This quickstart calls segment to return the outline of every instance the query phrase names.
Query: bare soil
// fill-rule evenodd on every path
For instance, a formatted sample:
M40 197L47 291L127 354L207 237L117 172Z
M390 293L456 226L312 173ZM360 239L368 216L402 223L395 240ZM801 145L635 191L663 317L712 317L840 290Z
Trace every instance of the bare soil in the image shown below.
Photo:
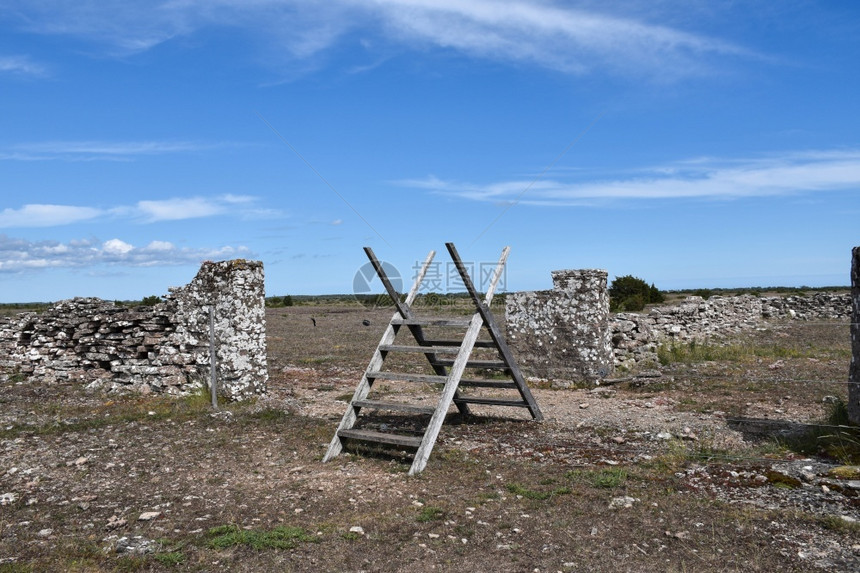
M620 375L614 384L581 390L551 390L550 381L532 380L534 394L546 418L538 424L518 409L476 408L468 419L451 413L424 473L408 477L410 457L397 452L350 451L325 464L320 461L392 310L331 305L269 309L268 318L270 393L252 403L226 404L213 414L204 395L186 398L106 394L66 385L42 386L11 376L0 385L0 572L7 571L650 571L847 571L860 569L860 474L835 452L798 453L799 436L825 418L833 400L846 399L850 341L847 323L774 323L735 342L748 351L730 359L677 361L646 372ZM435 388L414 384L403 389L393 383L376 389L391 396L432 403ZM399 416L369 416L370 424L404 426L410 422Z

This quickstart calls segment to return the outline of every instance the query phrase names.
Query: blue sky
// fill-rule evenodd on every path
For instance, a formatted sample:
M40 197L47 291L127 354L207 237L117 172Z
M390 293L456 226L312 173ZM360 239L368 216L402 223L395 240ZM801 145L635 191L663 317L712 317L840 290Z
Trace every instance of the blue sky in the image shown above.
M605 268L611 277L633 273L662 288L849 284L850 247L860 244L860 5L855 2L622 0L618 2L400 0L303 2L275 0L84 1L0 0L0 302L60 300L78 295L127 300L165 292L192 279L201 261L248 257L264 261L268 295L350 292L367 244L410 280L414 264L434 248L446 263L445 241L455 241L463 258L477 266L495 261L504 245L512 247L504 286L509 290L549 289L551 269Z

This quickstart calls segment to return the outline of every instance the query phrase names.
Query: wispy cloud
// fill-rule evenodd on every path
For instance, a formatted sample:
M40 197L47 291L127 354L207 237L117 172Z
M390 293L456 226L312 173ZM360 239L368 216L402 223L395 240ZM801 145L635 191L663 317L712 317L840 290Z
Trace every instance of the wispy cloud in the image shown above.
M96 208L79 206L40 204L27 204L18 209L7 208L0 212L0 228L25 227L48 227L78 223L95 219L104 215L104 211Z
M469 2L454 0L379 0L380 15L392 35L405 42L424 42L483 58L530 62L567 72L584 73L600 68L628 73L664 75L702 73L702 58L713 56L753 56L752 52L729 42L646 22L631 15L627 16L591 9L578 9L547 2L473 0Z
M28 204L18 208L6 208L0 212L0 228L54 227L84 222L123 219L130 222L149 223L192 219L219 216L229 216L251 219L271 218L280 216L280 212L274 209L261 208L257 206L258 198L250 196L225 195L214 197L171 198L160 200L142 200L133 205L123 205L104 208L85 206L45 204Z
M7 74L32 77L43 77L48 75L47 68L43 65L34 61L29 56L23 56L18 55L14 56L0 56L0 74Z
M731 199L749 197L792 195L815 192L860 189L860 150L838 150L834 151L805 151L742 159L697 158L639 170L621 178L575 182L547 179L534 182L530 180L509 180L482 184L442 180L433 176L422 179L404 180L395 183L403 186L422 189L470 200L503 203L518 202L531 205L560 206L604 205L616 201L696 198L709 199Z
M22 18L20 26L34 33L70 35L99 43L120 54L140 52L172 39L209 28L252 30L258 41L271 47L274 62L309 60L344 42L356 40L353 32L360 29L362 38L372 37L382 39L383 53L373 50L374 42L362 42L370 68L386 58L390 49L421 49L431 46L493 61L529 63L569 73L608 72L665 78L706 73L711 59L730 57L757 57L750 50L727 41L649 21L640 12L622 3L608 7L601 4L583 3L574 8L563 2L515 0L330 0L321 4L295 0L172 0L153 5L116 1L72 3L56 0L13 0L8 2Z
M192 198L180 198L156 201L141 201L137 203L137 210L147 222L165 221L209 217L226 213L228 203L222 200L215 200L199 197Z
M169 242L156 240L144 246L138 247L117 238L104 241L93 239L77 240L64 243L53 241L35 241L13 238L0 234L0 273L15 273L46 269L69 268L80 268L105 265L138 267L171 266L191 264L198 264L202 261L255 256L245 246L212 248L180 248Z
M54 141L49 142L23 143L0 147L0 160L15 161L45 161L54 160L77 161L112 160L130 160L140 156L147 156L195 152L218 148L225 144L178 141L136 141L116 142L84 141Z

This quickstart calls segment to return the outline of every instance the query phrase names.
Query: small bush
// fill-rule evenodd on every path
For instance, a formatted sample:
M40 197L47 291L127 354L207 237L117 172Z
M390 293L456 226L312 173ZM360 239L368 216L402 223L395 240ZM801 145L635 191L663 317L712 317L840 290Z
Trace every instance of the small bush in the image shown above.
M624 311L638 311L643 309L647 304L663 302L666 298L653 283L650 285L642 279L629 275L616 278L612 282L609 288L610 302L610 310L615 312Z

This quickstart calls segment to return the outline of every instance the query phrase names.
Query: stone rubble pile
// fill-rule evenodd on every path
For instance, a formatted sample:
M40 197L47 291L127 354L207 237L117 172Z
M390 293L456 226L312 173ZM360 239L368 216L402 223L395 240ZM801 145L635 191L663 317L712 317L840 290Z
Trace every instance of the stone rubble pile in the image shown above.
M78 298L62 301L42 313L26 313L0 320L0 370L8 377L18 377L34 382L70 381L113 390L128 389L146 392L181 394L197 389L208 380L210 365L209 312L214 304L217 371L220 394L230 399L242 399L266 391L267 375L265 336L265 313L262 263L240 260L204 263L196 277L185 287L171 289L164 301L151 306L127 307L95 298Z

